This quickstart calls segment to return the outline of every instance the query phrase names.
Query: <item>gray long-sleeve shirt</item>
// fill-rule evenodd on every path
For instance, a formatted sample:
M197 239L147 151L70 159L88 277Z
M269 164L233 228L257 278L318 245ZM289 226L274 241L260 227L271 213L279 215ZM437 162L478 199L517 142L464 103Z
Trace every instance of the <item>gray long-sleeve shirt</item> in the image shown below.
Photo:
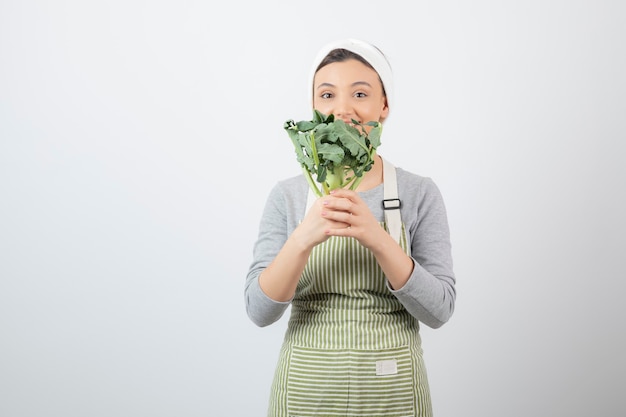
M396 168L402 220L406 230L414 269L406 284L397 291L386 285L411 315L431 328L438 328L448 321L454 310L456 295L448 220L444 202L440 191L432 179L414 174L400 168ZM258 280L260 274L272 261L281 249L287 239L305 215L307 197L309 188L304 176L300 175L278 182L272 189L266 203L261 219L258 237L253 249L253 257L246 280L244 292L247 315L258 326L269 326L281 317L291 302L272 301L260 288ZM380 222L384 221L383 200L383 184L358 194L366 202L373 214Z

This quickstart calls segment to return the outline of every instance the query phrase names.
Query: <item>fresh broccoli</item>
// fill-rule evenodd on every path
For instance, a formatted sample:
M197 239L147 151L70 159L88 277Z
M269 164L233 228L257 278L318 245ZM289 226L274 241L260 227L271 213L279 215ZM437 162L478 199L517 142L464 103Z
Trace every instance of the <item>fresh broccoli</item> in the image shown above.
M296 122L289 120L285 122L284 128L293 142L297 156L297 160L301 165L305 176L311 188L318 197L327 194L334 189L347 187L352 190L356 189L363 178L364 173L372 168L382 132L382 126L380 122L372 121L362 124L353 119L350 124L335 118L333 114L325 115L314 109L313 120ZM314 177L321 184L321 188L314 182Z

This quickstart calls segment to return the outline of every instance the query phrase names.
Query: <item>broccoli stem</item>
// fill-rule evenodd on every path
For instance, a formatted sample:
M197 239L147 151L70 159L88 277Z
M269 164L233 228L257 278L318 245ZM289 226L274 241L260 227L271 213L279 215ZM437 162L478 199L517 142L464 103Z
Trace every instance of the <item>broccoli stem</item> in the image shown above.
M365 173L359 177L356 177L353 181L351 187L350 185L350 190L356 190L356 189L363 179L365 175ZM376 154L376 150L372 149L370 156L371 161L375 161Z
M315 138L315 133L313 130L310 134L310 137L311 141L310 141L312 152L312 156L314 161L314 165L319 168L320 163L319 156L317 152ZM323 192L323 194L329 195L329 189L325 182L322 182ZM314 187L316 191L318 190L317 186ZM309 175L310 177L310 172Z
M306 165L302 164L302 169L305 177L310 187L318 198L322 196L322 192L320 190L317 186L310 172L306 166Z
M341 188L345 185L344 182L344 172L345 168L342 166L337 166L333 168L333 170L328 172L325 182L330 190Z

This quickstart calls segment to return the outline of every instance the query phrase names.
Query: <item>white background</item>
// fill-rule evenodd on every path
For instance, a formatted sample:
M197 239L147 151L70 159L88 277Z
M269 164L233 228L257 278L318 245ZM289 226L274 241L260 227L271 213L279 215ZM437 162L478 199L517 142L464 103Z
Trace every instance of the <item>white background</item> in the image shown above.
M282 123L287 119L310 119L306 80L310 64L319 47L336 38L357 37L376 43L389 57L396 77L396 105L385 127L380 153L397 165L436 180L448 206L458 287L457 309L451 321L440 329L422 331L436 417L614 416L625 415L624 267L625 233L626 7L622 1L348 1L336 2L83 1L3 0L0 4L0 417L263 416L286 318L268 328L256 328L244 313L243 286L265 196L276 181L300 172Z

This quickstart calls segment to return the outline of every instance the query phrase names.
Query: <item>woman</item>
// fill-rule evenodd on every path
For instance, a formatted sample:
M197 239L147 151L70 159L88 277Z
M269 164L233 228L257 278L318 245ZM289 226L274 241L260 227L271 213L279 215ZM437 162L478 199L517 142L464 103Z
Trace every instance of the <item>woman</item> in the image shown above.
M278 320L291 304L291 312L271 391L268 416L432 416L432 409L419 332L420 322L435 329L446 323L453 313L456 295L447 216L442 196L432 180L393 166L378 155L373 168L367 172L355 192L340 188L328 196L312 199L308 184L303 175L281 181L271 191L264 210L245 287L246 310L251 320L259 326L267 326ZM348 122L385 121L391 108L393 90L391 69L384 55L374 45L348 38L323 47L314 61L309 83L313 108Z

